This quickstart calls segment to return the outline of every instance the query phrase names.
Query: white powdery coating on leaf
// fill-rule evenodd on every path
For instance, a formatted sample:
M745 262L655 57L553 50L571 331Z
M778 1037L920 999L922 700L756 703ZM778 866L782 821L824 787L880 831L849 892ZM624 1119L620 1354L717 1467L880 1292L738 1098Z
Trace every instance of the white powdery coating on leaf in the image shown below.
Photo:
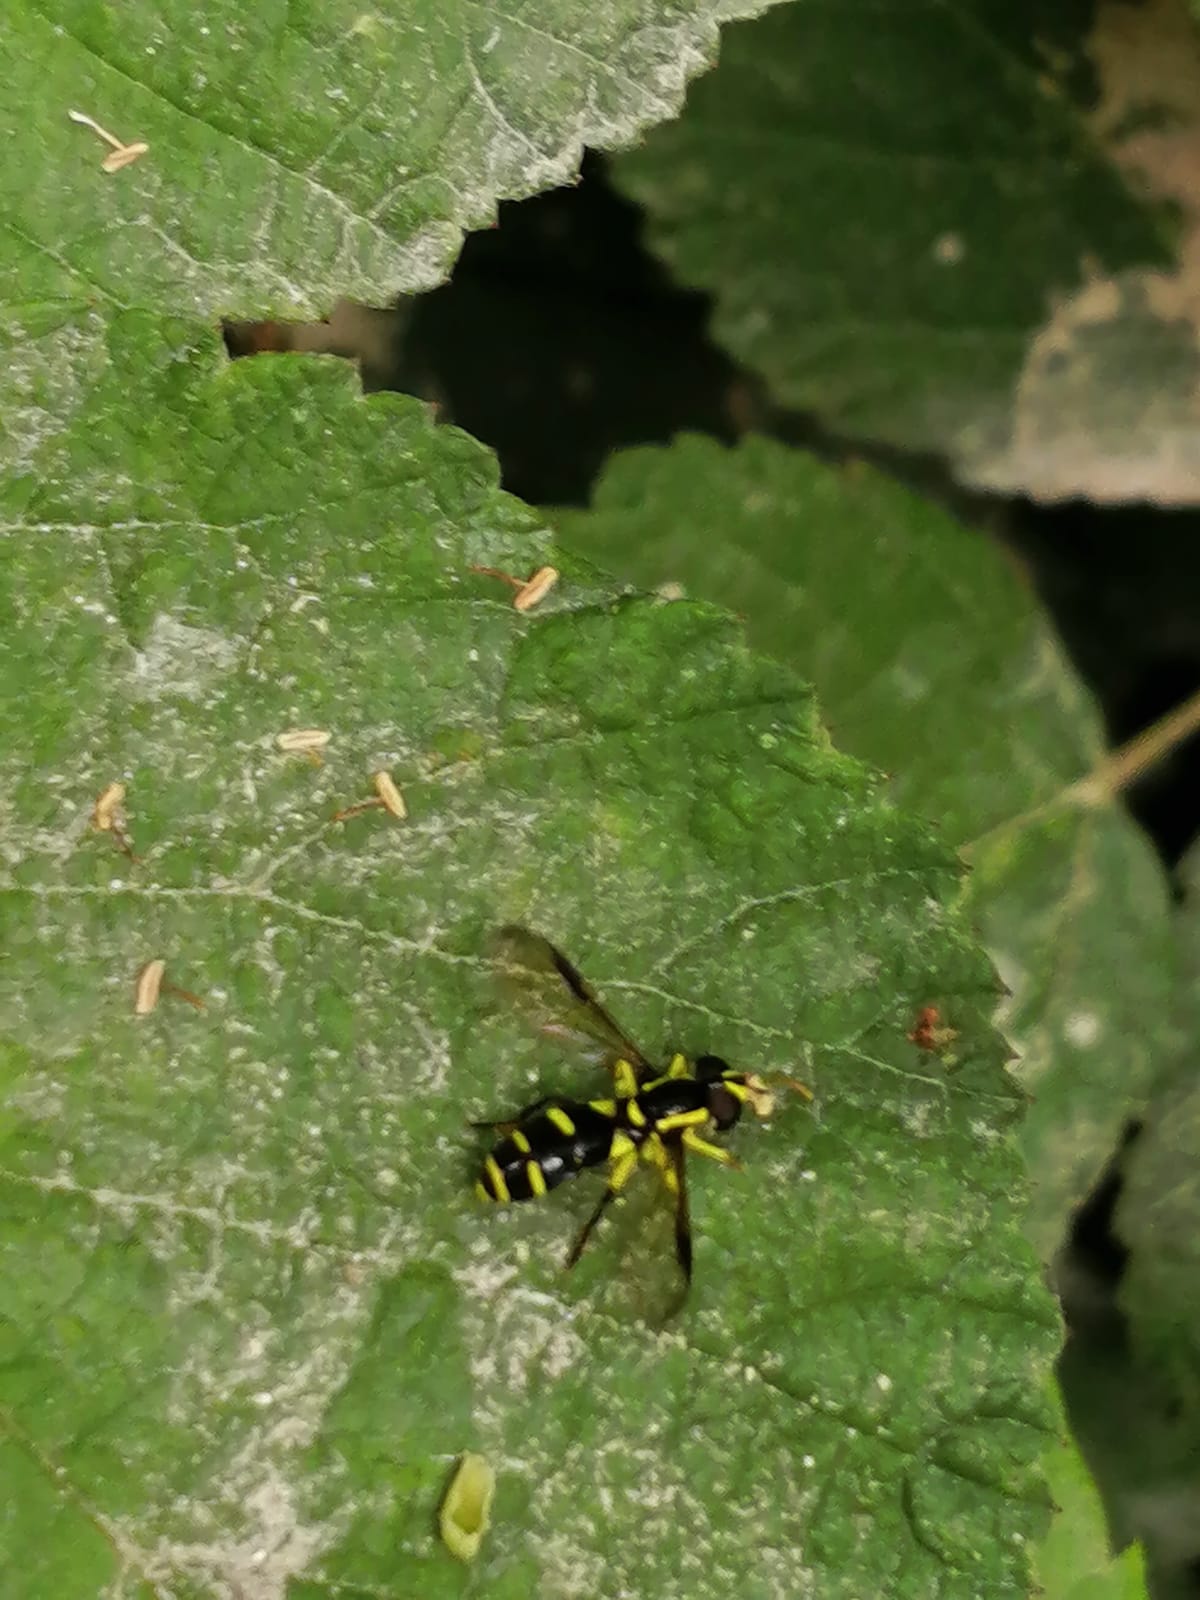
M639 23L642 12L670 12L666 7L631 7L626 0L564 3L544 18L535 7L499 12L477 0L447 0L426 27L413 20L411 6L383 6L349 28L337 50L319 51L274 113L250 135L229 119L209 78L205 52L240 52L251 80L260 67L261 40L199 31L190 39L192 89L207 91L183 110L166 90L162 62L170 53L155 33L146 34L144 73L133 74L157 104L148 127L152 180L130 200L120 228L123 249L73 239L68 249L29 212L28 254L45 257L66 280L124 301L169 300L172 311L323 314L338 296L370 300L429 289L448 276L467 230L494 221L497 203L574 181L585 146L608 149L630 145L647 127L678 115L690 80L716 61L720 21L764 10L773 0L688 0L668 22ZM198 172L170 157L181 144L198 147L206 169L226 172L236 191L236 227L197 204ZM390 55L402 90L382 99L391 138L363 133L359 87ZM314 117L325 127L324 150L314 161L295 116Z
M184 1543L161 1541L143 1557L143 1570L152 1583L163 1585L166 1593L182 1573L204 1585L204 1592L217 1600L284 1600L293 1577L303 1572L315 1554L327 1543L335 1530L305 1525L297 1513L292 1486L274 1468L267 1468L259 1479L247 1483L241 1496L242 1509L255 1530L247 1537L231 1541ZM230 1475L238 1470L239 1462L234 1463Z
M6 377L3 438L0 442L0 459L7 469L19 472L29 467L41 446L57 437L87 394L87 370L100 359L103 349L102 325L98 319L87 318L32 339L15 318L11 329L16 347L5 353Z
M585 1360L585 1346L571 1325L569 1309L558 1299L516 1284L501 1296L485 1290L478 1298L482 1315L466 1317L465 1324L472 1376L481 1394L503 1392L507 1397L526 1392L535 1380L539 1387L554 1382L575 1370ZM476 1284L504 1281L473 1278L467 1274L455 1273L456 1282L469 1293Z
M204 1584L204 1592L222 1600L284 1600L291 1579L305 1570L314 1556L342 1533L338 1523L307 1524L296 1507L299 1489L308 1484L307 1471L296 1458L310 1446L330 1401L353 1362L375 1283L366 1275L357 1286L343 1282L315 1304L307 1351L299 1361L275 1354L282 1332L268 1324L247 1330L231 1366L210 1365L202 1354L179 1376L181 1397L171 1406L177 1425L189 1420L200 1432L207 1417L219 1414L228 1401L244 1397L263 1412L262 1424L252 1425L242 1447L220 1476L198 1484L196 1494L159 1512L177 1529L168 1536L128 1520L120 1525L132 1543L146 1551L143 1568L149 1578L168 1589L183 1574ZM214 1273L213 1294L220 1294L220 1272Z
M565 1533L553 1533L539 1540L538 1548L541 1566L541 1580L539 1592L547 1600L589 1600L605 1592L605 1564L602 1557L595 1552L585 1550L578 1542Z
M239 643L216 631L192 627L160 612L151 626L143 649L136 654L128 688L130 698L136 701L150 701L165 697L198 698L237 663Z

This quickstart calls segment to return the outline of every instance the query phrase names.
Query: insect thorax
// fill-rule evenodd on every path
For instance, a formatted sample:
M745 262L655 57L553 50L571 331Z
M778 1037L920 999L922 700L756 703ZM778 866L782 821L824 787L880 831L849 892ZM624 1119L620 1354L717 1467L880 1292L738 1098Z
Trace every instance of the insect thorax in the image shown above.
M620 1101L618 1115L634 1142L640 1144L655 1135L669 1143L676 1142L688 1128L699 1134L711 1122L720 1127L730 1127L740 1113L740 1104L724 1091L723 1083L705 1083L692 1076L670 1075L646 1083L636 1095Z

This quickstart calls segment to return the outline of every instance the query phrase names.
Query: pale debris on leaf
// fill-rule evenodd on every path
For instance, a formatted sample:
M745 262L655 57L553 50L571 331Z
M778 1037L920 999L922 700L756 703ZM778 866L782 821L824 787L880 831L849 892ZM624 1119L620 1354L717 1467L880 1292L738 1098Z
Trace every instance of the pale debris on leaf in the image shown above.
M96 800L93 812L93 824L97 831L114 831L117 826L117 812L125 797L126 791L125 786L119 782L111 782Z
M138 975L136 986L134 1013L139 1016L147 1015L154 1011L158 1003L165 969L165 961L160 958L155 958L145 964Z
M507 584L515 590L513 601L514 608L522 612L529 611L543 600L558 581L559 572L551 566L542 566L527 580L518 578L502 569L477 564L473 564L470 569L474 573L495 578Z
M385 809L397 819L404 820L408 815L406 805L402 794L386 770L379 770L372 777L377 796Z
M329 744L332 734L326 730L306 728L287 730L277 735L276 743L280 750L289 753L300 753L319 752Z
M206 1010L205 1001L199 996L174 984L165 981L165 961L161 958L154 958L145 964L139 973L136 981L134 1013L138 1016L146 1016L156 1009L161 994L165 993L183 1000L198 1011Z
M106 786L94 804L92 815L92 824L96 831L110 833L118 847L130 860L136 862L140 859L134 852L123 826L120 811L126 792L125 786L117 780Z
M551 566L543 566L517 591L513 601L514 608L522 612L530 610L544 599L557 582L559 575L558 571Z
M276 743L281 752L306 755L313 765L319 767L322 763L322 752L330 742L332 736L329 731L311 728L285 730L276 737Z
M351 805L336 812L331 820L335 822L341 822L372 809L382 808L398 820L405 820L408 815L406 803L400 790L386 770L380 770L373 774L374 797Z
M72 121L90 128L113 148L101 163L104 173L114 173L133 163L149 150L149 145L141 140L127 144L106 130L93 118L87 114L70 109L67 114Z

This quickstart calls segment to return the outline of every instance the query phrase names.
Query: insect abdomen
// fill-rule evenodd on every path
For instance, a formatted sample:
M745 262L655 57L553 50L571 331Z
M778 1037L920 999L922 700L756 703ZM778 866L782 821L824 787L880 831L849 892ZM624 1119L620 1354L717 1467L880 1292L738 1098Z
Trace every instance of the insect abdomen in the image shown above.
M612 1117L586 1103L564 1102L535 1113L500 1140L485 1161L477 1186L481 1197L499 1202L518 1201L539 1197L575 1175L584 1168L604 1163L610 1156L615 1125Z

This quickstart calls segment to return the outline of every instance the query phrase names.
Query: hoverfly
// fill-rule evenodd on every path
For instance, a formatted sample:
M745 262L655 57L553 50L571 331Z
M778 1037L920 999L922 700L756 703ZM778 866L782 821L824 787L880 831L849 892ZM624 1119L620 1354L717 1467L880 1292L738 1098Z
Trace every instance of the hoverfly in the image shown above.
M655 1168L674 1207L674 1246L683 1286L675 1308L683 1301L692 1277L693 1251L685 1162L688 1152L733 1168L741 1164L708 1135L733 1128L747 1105L758 1117L769 1117L776 1103L772 1091L759 1076L737 1071L719 1056L673 1054L666 1067L654 1067L605 1010L572 963L543 936L510 925L495 935L493 954L541 1019L541 1032L562 1036L585 1034L603 1047L613 1078L612 1095L583 1101L546 1095L510 1116L472 1124L500 1130L501 1136L483 1162L475 1188L481 1200L504 1203L537 1199L589 1168L607 1166L607 1182L598 1202L575 1236L566 1260L567 1269L575 1265L608 1207L621 1195L643 1161ZM791 1086L811 1099L805 1086L788 1079Z

